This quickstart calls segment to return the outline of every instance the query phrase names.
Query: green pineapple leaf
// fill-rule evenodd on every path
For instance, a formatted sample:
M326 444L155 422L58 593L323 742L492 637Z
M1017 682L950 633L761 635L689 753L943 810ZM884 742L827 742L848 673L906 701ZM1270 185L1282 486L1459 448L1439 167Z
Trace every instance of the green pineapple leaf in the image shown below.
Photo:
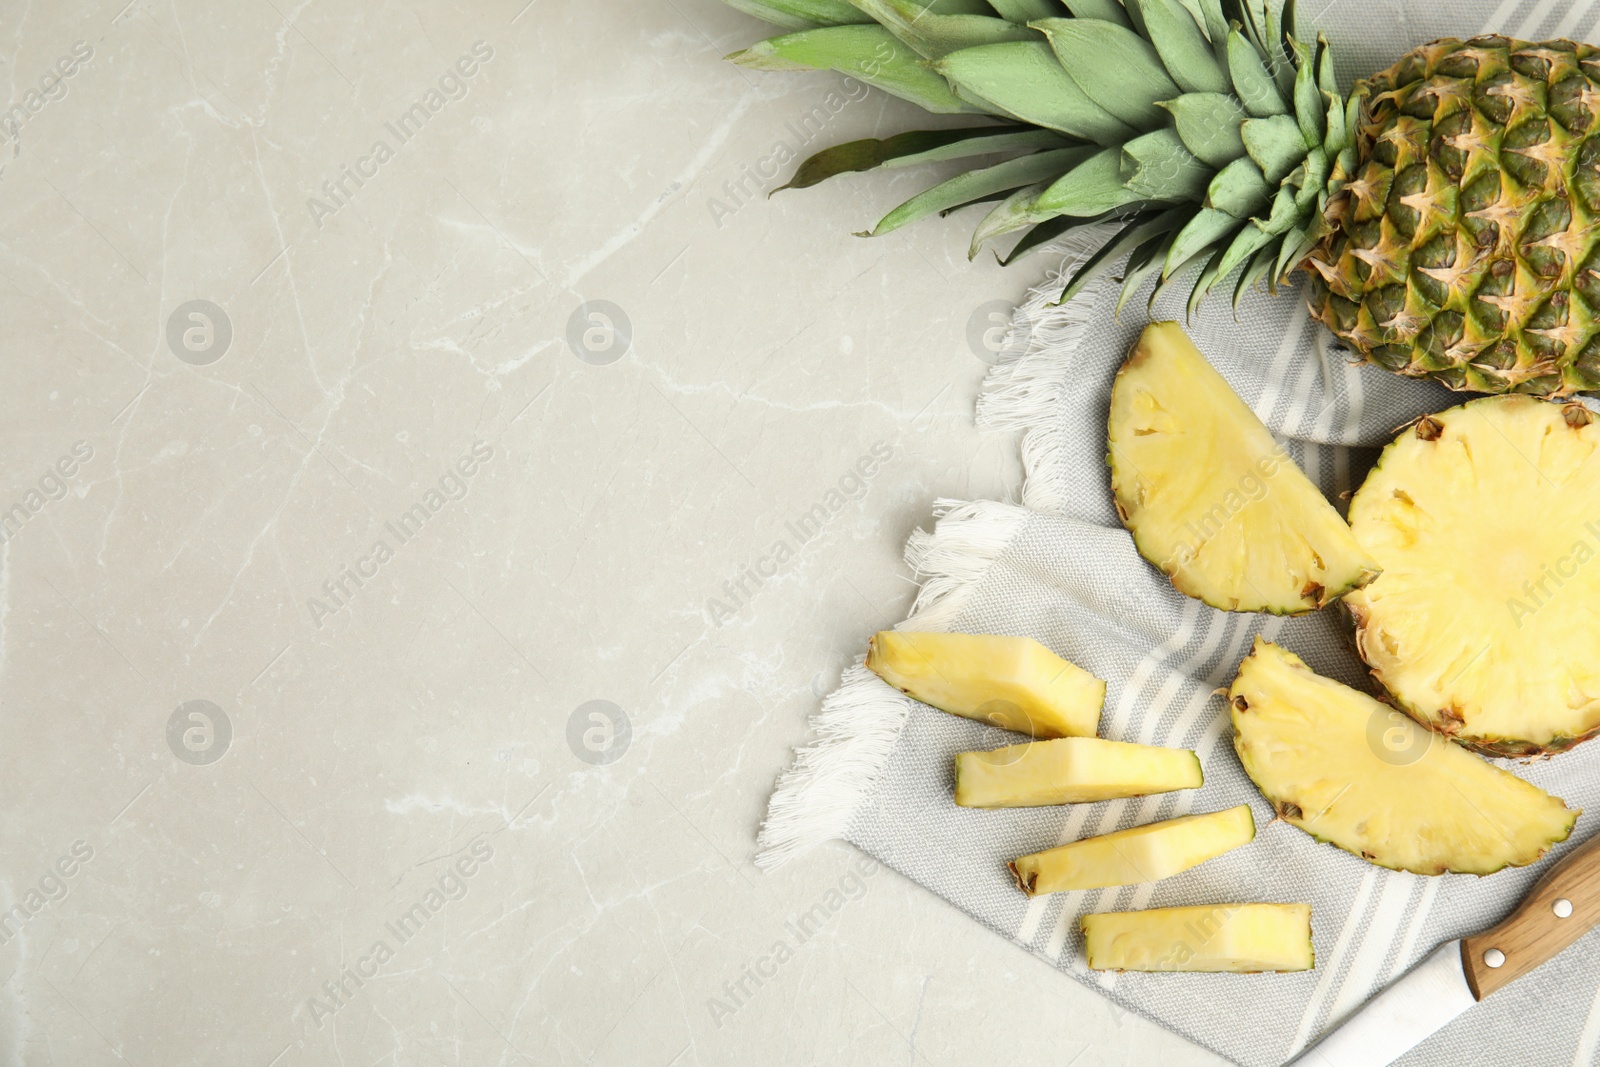
M1108 22L1073 19L1048 19L1031 24L1044 31L1062 67L1093 101L1135 130L1147 131L1165 124L1166 115L1155 104L1180 95L1179 88L1167 74L1152 44L1132 31Z
M927 15L971 15L992 16L996 14L995 9L985 0L916 0L916 6L922 8Z
M1037 199L1033 209L1041 218L1062 215L1084 218L1092 218L1147 197L1124 186L1122 171L1122 149L1114 147L1103 150L1048 186Z
M1296 75L1294 89L1295 116L1307 148L1321 145L1325 134L1324 123L1324 104L1321 92L1315 84L1313 66L1309 51L1304 45L1297 41L1292 44L1301 60Z
M1309 234L1309 225L1291 227L1283 237L1273 274L1275 281L1285 281L1291 267L1300 260L1316 241Z
M1041 182L1015 191L1005 198L982 219L974 232L969 248L968 259L974 259L985 243L994 238L1041 223L1054 216L1048 213L1035 212L1034 205L1039 195L1045 191L1049 183Z
M1328 104L1325 116L1325 134L1322 146L1323 150L1331 157L1337 157L1349 141L1345 118L1346 114L1343 102L1338 96L1327 97Z
M1162 274L1163 280L1169 279L1194 257L1221 240L1242 224L1239 218L1223 210L1212 208L1202 208L1177 234L1168 250Z
M1269 216L1265 221L1258 218L1251 219L1254 225L1270 236L1278 236L1287 232L1299 218L1299 213L1295 206L1293 190L1286 186L1280 186L1271 205Z
M1199 13L1198 18L1208 39L1212 44L1219 62L1226 62L1225 46L1229 30L1229 23L1220 0L1198 0Z
M1062 68L1049 46L1042 41L1020 41L980 46L950 53L930 65L960 91L993 105L995 109L1029 123L1064 132L1078 138L1104 145L1119 144L1137 133L1094 102Z
M1326 95L1337 98L1339 93L1333 65L1332 49L1325 35L1319 32L1317 37L1316 70L1318 88Z
M1139 198L1168 201L1201 201L1214 172L1186 149L1174 130L1167 128L1148 133L1129 142L1122 147L1122 173L1124 185Z
M1300 189L1295 195L1295 207L1303 215L1309 214L1317 196L1325 191L1326 183L1331 167L1329 157L1320 146L1311 151L1302 165L1304 173Z
M1257 252L1246 268L1241 271L1233 296L1233 306L1236 313L1239 304L1246 292L1254 288L1262 278L1268 274L1276 258L1277 250L1274 244L1269 244ZM1275 283L1269 280L1269 285L1275 293Z
M799 30L825 26L870 23L872 18L843 0L725 0L731 7L786 29Z
M1041 39L1037 32L1003 19L971 14L949 15L928 14L918 0L854 0L855 4L924 58L935 59L961 49L1002 42Z
M1186 321L1192 319L1200 303L1222 276L1221 263L1225 249L1216 248L1204 265L1192 288L1186 304Z
M1009 193L1019 188L1058 177L1094 152L1093 148L1079 147L1036 153L961 174L928 189L906 201L887 214L873 229L857 236L880 236L918 219L998 193Z
M843 173L908 166L966 157L1064 147L1072 143L1054 132L1028 127L1006 126L982 126L934 131L913 131L882 139L865 139L843 143L817 152L799 165L789 182L772 191L806 188Z
M1025 257L1082 223L1078 220L1064 217L1059 217L1046 220L1033 226L1005 257L996 256L1000 266L1007 266L1018 259Z
M1155 214L1141 214L1125 226L1111 239L1082 263L1069 280L1055 303L1064 304L1076 296L1095 278L1102 274L1124 255L1151 238L1170 233L1182 226L1193 213L1193 209L1187 206L1174 208Z
M1132 30L1133 26L1127 11L1119 0L1064 0L1074 17L1080 19L1106 21Z
M1147 278L1159 271L1164 258L1165 250L1171 239L1170 235L1157 235L1134 250L1129 256L1122 280L1122 289L1114 312L1119 315L1126 303Z
M1036 19L1055 17L1062 15L1062 10L1055 0L990 0L990 4L1002 18L1014 23L1025 24Z
M1274 240L1274 235L1267 232L1258 225L1245 225L1228 245L1218 266L1219 274L1225 277L1237 267Z
M1245 120L1240 129L1247 154L1259 165L1269 183L1278 183L1306 157L1308 150L1299 126L1294 119L1286 115Z
M1185 93L1226 93L1230 86L1226 74L1216 61L1214 51L1201 28L1189 10L1175 0L1129 0L1141 9L1150 41L1167 73Z
M833 69L937 113L973 113L981 110L955 96L945 80L921 64L920 57L881 26L875 24L824 27L771 38L725 58L750 69L771 70Z
M1206 207L1224 211L1238 219L1244 219L1269 204L1273 195L1273 188L1266 180L1258 166L1250 158L1240 157L1221 169L1212 180L1207 191Z
M1247 115L1232 96L1221 93L1189 93L1161 104L1172 116L1174 129L1186 148L1210 166L1220 168L1241 157L1246 151L1240 128Z
M1287 107L1255 46L1236 28L1228 34L1227 49L1229 68L1234 93L1253 117L1265 117L1287 113Z

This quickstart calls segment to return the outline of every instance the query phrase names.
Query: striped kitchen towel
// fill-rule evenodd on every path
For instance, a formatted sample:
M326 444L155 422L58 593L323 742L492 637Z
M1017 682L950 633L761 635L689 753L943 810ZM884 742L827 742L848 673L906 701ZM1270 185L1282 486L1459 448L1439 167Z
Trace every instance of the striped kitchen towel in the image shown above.
M940 501L934 532L913 535L906 558L924 584L905 629L1028 634L1108 682L1103 737L1196 749L1206 768L1203 790L1069 807L991 811L957 808L951 800L953 754L1014 743L1015 735L923 707L854 666L815 716L816 738L780 781L762 831L760 863L773 866L826 839L843 837L1104 995L1247 1067L1282 1064L1439 943L1499 920L1549 864L1588 835L1589 817L1539 866L1492 875L1423 877L1379 869L1278 822L1231 750L1228 710L1219 695L1257 634L1291 648L1319 672L1362 687L1365 678L1332 610L1290 620L1219 612L1176 593L1162 575L1139 558L1113 510L1105 461L1105 419L1112 377L1145 319L1140 311L1114 316L1115 284L1107 283L1064 308L1049 307L1068 273L1107 232L1075 233L1050 254L1056 269L1012 320L1020 358L994 369L977 407L980 426L1021 431L1026 478L1022 504ZM1236 318L1225 297L1208 300L1188 328L1201 349L1334 501L1358 484L1381 444L1415 416L1457 403L1461 397L1350 362L1328 332L1309 319L1299 290L1248 295ZM1076 922L1086 912L1252 900L1311 902L1317 967L1309 972L1271 976L1102 974L1085 969ZM1400 1061L1409 1065L1501 1064L1589 1065L1600 1042L1600 939L1586 938L1556 961L1469 1012ZM1024 898L1006 875L1007 859L1084 836L1243 802L1253 806L1260 831L1254 844L1158 884ZM1418 3L1337 1L1325 13L1303 3L1300 20L1323 27L1336 47L1342 84L1386 65L1407 48L1438 38L1494 31L1525 39L1558 36L1596 39L1600 1L1506 0ZM1600 813L1599 742L1543 763L1506 766L1574 806ZM1153 317L1184 318L1175 299Z

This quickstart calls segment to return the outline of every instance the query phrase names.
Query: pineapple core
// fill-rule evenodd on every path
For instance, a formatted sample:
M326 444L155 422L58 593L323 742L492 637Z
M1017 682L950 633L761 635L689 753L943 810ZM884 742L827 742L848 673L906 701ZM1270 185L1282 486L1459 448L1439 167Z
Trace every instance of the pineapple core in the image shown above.
M1263 424L1210 365L1175 322L1148 325L1119 372L1112 390L1108 437L1111 478L1117 508L1141 555L1169 576L1177 590L1222 610L1295 614L1316 610L1372 580L1379 568L1329 502L1286 455Z

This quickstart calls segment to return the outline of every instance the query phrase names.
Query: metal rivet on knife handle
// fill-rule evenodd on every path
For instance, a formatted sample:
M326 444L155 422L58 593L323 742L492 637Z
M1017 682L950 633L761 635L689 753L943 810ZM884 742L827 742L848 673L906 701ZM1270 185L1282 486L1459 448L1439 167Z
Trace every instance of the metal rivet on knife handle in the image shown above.
M1483 960L1486 966L1493 968L1498 968L1504 965L1506 958L1504 952L1497 948L1491 948L1483 954Z
M1600 835L1596 835L1568 853L1540 880L1507 918L1489 930L1462 938L1461 964L1474 998L1480 1000L1551 959L1600 922ZM1498 950L1503 957L1497 965L1490 958L1491 950Z

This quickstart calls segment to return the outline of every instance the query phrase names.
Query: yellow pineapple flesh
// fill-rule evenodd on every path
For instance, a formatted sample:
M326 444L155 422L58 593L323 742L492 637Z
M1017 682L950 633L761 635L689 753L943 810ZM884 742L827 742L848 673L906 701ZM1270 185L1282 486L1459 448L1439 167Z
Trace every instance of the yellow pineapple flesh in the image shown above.
M1309 903L1231 903L1085 915L1079 920L1085 943L1087 966L1095 970L1245 973L1310 970L1314 965Z
M1449 872L1487 875L1505 867L1529 865L1569 835L1579 812L1524 780L1427 731L1393 707L1314 672L1295 655L1258 637L1229 691L1237 752L1246 771L1283 820L1315 837L1384 867L1427 875Z
M1106 684L1028 637L950 633L882 631L870 640L866 666L885 681L916 699L941 710L1039 738L1092 737L1096 734Z
M957 754L955 801L960 806L986 808L1041 806L1091 802L1201 787L1204 773L1195 752L1092 738L1074 737L1024 743L990 751Z
M1109 423L1109 460L1117 509L1143 557L1165 572L1179 591L1223 610L1295 614L1315 610L1372 580L1379 568L1332 506L1281 449L1268 430L1219 375L1175 322L1147 326L1115 380Z
M1043 852L1020 857L1008 865L1019 888L1030 897L1056 892L1148 883L1175 875L1253 840L1256 829L1249 805L1203 814L1180 817L1069 843Z
M1491 755L1526 757L1559 751L1600 732L1600 625L1593 608L1600 596L1600 475L1600 428L1588 410L1577 404L1563 406L1520 395L1480 399L1423 419L1390 444L1352 502L1350 519L1357 536L1385 568L1382 577L1347 598L1360 653L1395 700L1419 721L1467 746Z

